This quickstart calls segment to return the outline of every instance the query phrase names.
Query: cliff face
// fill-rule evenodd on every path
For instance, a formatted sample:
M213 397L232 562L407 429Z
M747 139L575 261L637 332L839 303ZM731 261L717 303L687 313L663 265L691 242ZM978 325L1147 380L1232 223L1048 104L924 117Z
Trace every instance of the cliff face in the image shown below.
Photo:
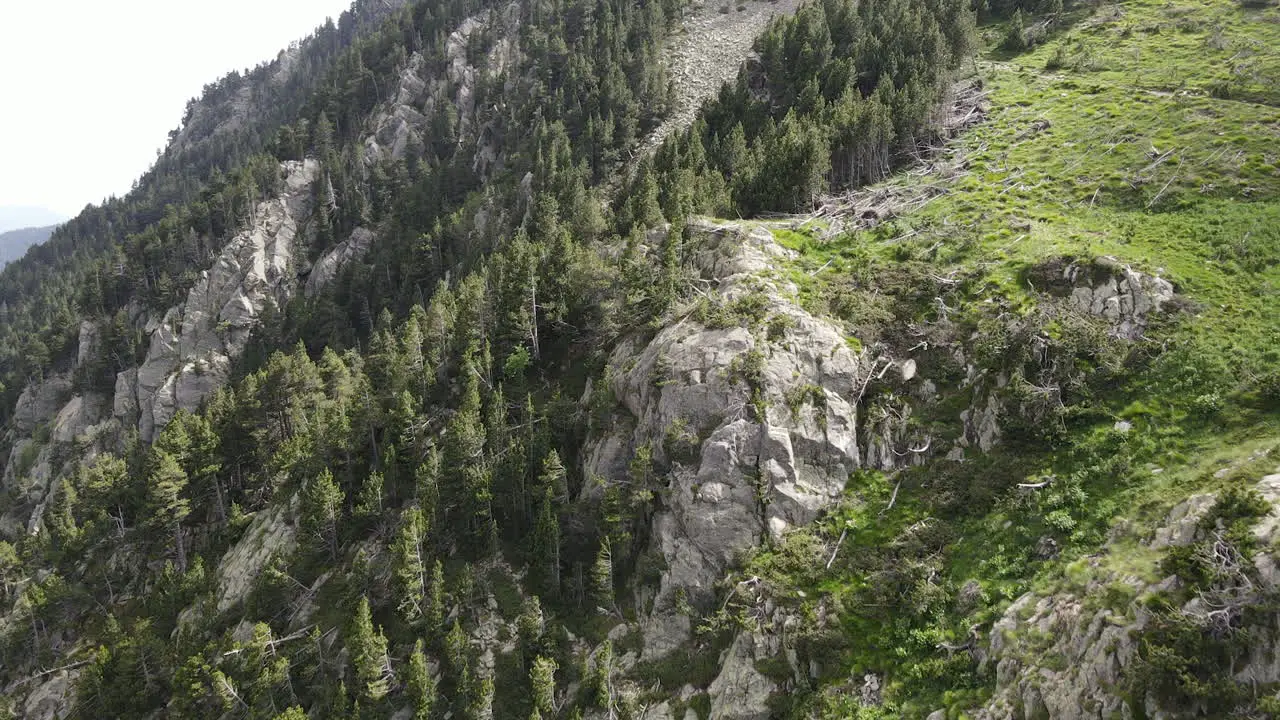
M656 467L666 469L649 533L651 547L660 554L664 568L658 585L641 605L643 616L636 628L644 643L634 661L657 662L694 640L688 606L711 608L727 569L747 553L809 523L838 500L852 471L871 465L888 469L920 462L932 442L928 436L887 419L869 415L862 401L869 388L890 384L909 394L927 386L911 359L857 348L837 325L804 311L783 267L795 254L776 243L768 225L700 221L688 226L693 281L703 287L704 298L650 338L625 339L612 354L607 382L620 406L603 431L588 442L587 476L627 484L629 463L639 447L651 449ZM743 631L720 658L718 677L704 691L711 699L711 717L744 720L769 717L769 699L780 685L757 670L755 664L786 653L779 634ZM655 708L648 718L671 718L669 708Z
M192 411L227 381L232 363L243 354L250 335L267 306L281 307L299 288L297 256L304 241L313 203L313 186L320 174L317 162L310 160L282 164L283 188L278 196L258 204L248 225L224 246L188 293L187 300L158 315L137 311L133 320L148 339L148 350L140 365L118 373L113 393L74 392L70 373L57 374L27 387L18 401L12 433L13 443L3 485L21 499L0 518L9 536L38 531L47 504L61 474L79 461L87 461L100 451L118 449L129 429L136 428L142 440L150 440L179 410ZM357 247L369 245L367 230L360 232L324 261L324 273L308 282L317 292ZM85 321L80 327L76 368L96 357L99 331L94 323Z
M124 425L136 424L143 439L148 440L180 410L191 411L227 380L231 362L242 354L258 317L269 303L281 308L297 287L297 274L294 256L311 209L312 187L319 175L319 163L311 160L283 164L284 189L280 196L256 206L250 225L234 237L190 290L185 304L168 309L158 321L150 319L145 327L151 339L146 357L138 368L122 372L117 377L114 412Z

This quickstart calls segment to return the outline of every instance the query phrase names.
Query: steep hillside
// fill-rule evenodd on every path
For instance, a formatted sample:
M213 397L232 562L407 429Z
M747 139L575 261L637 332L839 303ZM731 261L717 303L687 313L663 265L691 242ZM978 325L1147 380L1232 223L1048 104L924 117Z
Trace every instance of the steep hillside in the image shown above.
M598 718L602 719L1268 717L1280 710L1275 532L1280 511L1280 314L1271 311L1280 279L1280 7L1210 0L1180 6L1149 0L1106 6L991 4L977 23L967 3L936 0L698 5L675 0L460 2L357 7L318 77L291 49L257 79L212 89L134 198L71 221L76 227L0 274L6 459L0 505L0 707L20 718ZM182 188L182 202L159 212L160 187Z

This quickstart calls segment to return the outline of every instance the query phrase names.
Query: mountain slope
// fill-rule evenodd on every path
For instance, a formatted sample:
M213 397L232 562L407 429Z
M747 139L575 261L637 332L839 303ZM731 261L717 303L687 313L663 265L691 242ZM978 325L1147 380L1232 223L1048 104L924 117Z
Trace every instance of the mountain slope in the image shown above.
M1279 180L1268 139L1280 124L1272 74L1277 9L1209 0L1184 8L1137 0L1120 7L1006 8L977 28L966 3L907 1L696 8L673 2L410 3L334 58L331 71L253 158L231 152L227 175L172 176L199 189L187 204L146 220L67 279L37 251L0 276L0 292L39 334L22 363L0 357L12 388L0 517L0 684L18 717L776 718L1185 716L1273 712L1277 400L1274 347ZM734 64L722 47L700 62L695 27L735 33L724 45L754 50L714 98L679 74L703 62L712 77ZM27 305L16 289L40 276L76 293Z
M22 256L31 247L47 240L58 226L48 226L46 227L29 227L0 233L0 267Z

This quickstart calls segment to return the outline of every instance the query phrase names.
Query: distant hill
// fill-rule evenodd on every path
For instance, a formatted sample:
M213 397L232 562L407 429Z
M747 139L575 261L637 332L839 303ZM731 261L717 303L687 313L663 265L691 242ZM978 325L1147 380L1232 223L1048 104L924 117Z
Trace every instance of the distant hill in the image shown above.
M41 228L58 224L69 219L61 214L46 208L29 206L0 206L0 234L12 230Z
M0 267L6 266L10 262L21 258L31 246L42 243L49 238L57 226L50 225L43 227L28 227L0 233Z

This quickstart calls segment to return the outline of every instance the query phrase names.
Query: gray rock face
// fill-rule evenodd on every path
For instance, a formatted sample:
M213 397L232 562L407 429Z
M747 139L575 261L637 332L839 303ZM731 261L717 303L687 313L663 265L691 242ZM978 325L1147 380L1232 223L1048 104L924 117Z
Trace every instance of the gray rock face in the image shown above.
M253 519L241 539L224 555L217 569L217 609L220 614L245 599L266 565L276 553L288 553L297 545L296 528L290 519L291 511L289 506L275 505L258 513Z
M349 263L362 257L372 245L377 236L372 231L358 227L353 230L349 238L328 251L316 262L307 278L304 296L310 298L316 295L335 278L340 270Z
M445 72L442 76L427 59L415 52L401 71L394 98L375 113L368 126L364 154L365 163L375 163L387 158L395 160L403 158L411 143L426 145L432 138L431 118L447 103L452 104L457 120L456 128L460 141L476 140L475 169L483 175L498 159L497 148L483 109L475 106L476 83L483 78L496 78L517 63L520 55L517 37L520 23L519 4L512 2L498 9L486 10L465 19L450 34L445 43ZM468 56L468 49L475 33L486 32L492 43L487 55L474 65Z
M1064 269L1063 278L1073 286L1069 299L1072 306L1081 311L1104 318L1112 325L1112 331L1116 336L1132 340L1140 338L1147 325L1149 316L1160 311L1162 306L1172 300L1175 295L1172 284L1161 278L1138 272L1111 257L1104 257L1095 261L1092 268L1073 263Z
M586 448L586 473L609 481L627 478L627 466L637 448L648 444L658 465L666 469L666 490L652 523L652 542L667 564L649 613L638 622L644 641L642 660L653 660L672 652L691 636L690 619L676 610L679 595L698 605L713 602L716 583L741 553L759 545L767 533L779 536L793 526L809 523L838 499L851 472L872 462L888 469L910 461L909 446L927 445L927 439L908 437L905 421L872 415L860 407L862 394L872 382L903 382L905 364L854 351L837 325L803 311L793 300L796 288L774 277L774 268L789 255L764 227L694 221L689 224L692 265L715 302L731 305L744 299L759 311L732 327L707 327L688 313L650 338L623 340L611 357L608 383L622 411ZM722 671L710 689L713 719L768 718L767 699L778 686L755 669L755 661L777 655L783 648L774 635L762 631L740 635L722 660Z
M40 682L29 694L20 709L20 717L26 720L60 720L69 716L75 696L75 685L81 671L79 668L57 672Z
M10 537L37 532L54 486L54 481L66 460L66 453L56 454L55 447L81 442L84 458L91 458L97 449L95 441L101 434L108 416L109 400L98 393L88 393L67 397L71 390L71 381L65 375L56 375L29 385L20 397L15 415L13 442L3 473L2 486L10 495L14 502L0 518L0 533Z
M53 375L40 382L29 384L23 391L16 404L13 419L15 431L21 435L29 435L39 425L49 421L56 415L70 393L71 387L70 378L64 375Z
M183 304L170 308L153 328L149 326L150 346L141 367L118 374L114 410L123 423L136 422L143 440L149 440L180 410L194 410L204 399L226 382L232 360L242 354L260 315L269 302L281 306L293 294L297 280L292 268L295 242L311 208L311 188L319 175L319 163L313 160L284 162L285 186L279 197L257 204L250 226L241 231L225 246L209 270L203 272Z
M79 331L76 367L81 366L91 359L97 356L100 339L100 333L96 324L88 320L82 320Z
M767 720L772 716L767 700L777 689L777 685L755 668L755 660L771 658L776 652L776 648L770 648L754 633L741 633L721 658L721 671L708 690L713 702L709 720Z
M617 398L635 420L629 431L608 433L590 445L588 472L606 478L621 476L635 447L650 443L660 461L671 463L670 500L654 521L655 538L669 565L655 604L663 608L678 587L697 598L709 599L714 582L738 553L757 544L764 532L811 521L842 490L849 473L860 465L856 405L865 372L863 358L853 352L838 329L784 299L783 289L759 275L786 253L767 230L694 224L693 231L698 243L693 265L715 286L725 303L755 292L764 297L770 316L786 317L785 330L768 340L764 331L739 327L712 329L687 318L664 329L645 346L624 341L612 358L610 382ZM697 446L696 457L677 457L672 436L683 432ZM752 385L767 408L761 418L751 408ZM794 398L803 390L807 398L793 414Z

